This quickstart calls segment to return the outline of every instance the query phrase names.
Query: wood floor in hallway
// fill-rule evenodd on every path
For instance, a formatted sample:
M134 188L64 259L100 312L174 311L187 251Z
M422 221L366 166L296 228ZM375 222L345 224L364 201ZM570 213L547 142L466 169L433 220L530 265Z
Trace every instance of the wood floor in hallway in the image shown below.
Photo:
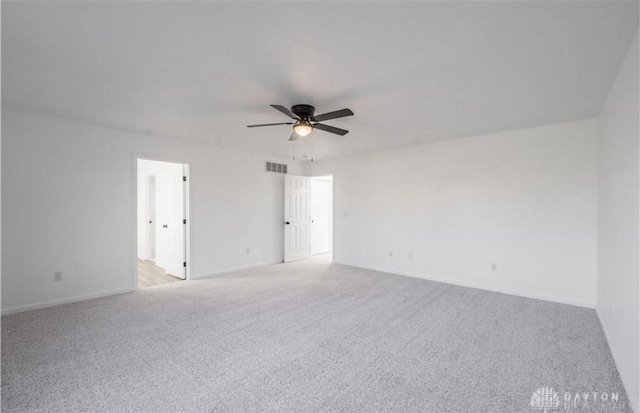
M138 288L144 288L172 282L181 281L181 279L166 273L164 269L155 265L152 261L142 260L138 259L137 272L138 270Z

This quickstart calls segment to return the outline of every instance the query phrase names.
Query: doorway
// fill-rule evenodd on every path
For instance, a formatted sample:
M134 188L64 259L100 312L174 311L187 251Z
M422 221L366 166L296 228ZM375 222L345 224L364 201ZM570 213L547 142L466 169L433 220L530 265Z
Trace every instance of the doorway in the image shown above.
M333 193L332 187L333 181L333 176L325 176L321 177L312 177L310 182L311 196L311 255L328 254L332 253L332 235L333 201L332 197Z
M137 269L136 273L137 287L143 288L187 279L188 219L188 165L184 164L143 159L137 159Z
M333 176L308 177L291 175L285 175L284 206L284 262L288 262L307 259L313 255L332 254L333 235Z

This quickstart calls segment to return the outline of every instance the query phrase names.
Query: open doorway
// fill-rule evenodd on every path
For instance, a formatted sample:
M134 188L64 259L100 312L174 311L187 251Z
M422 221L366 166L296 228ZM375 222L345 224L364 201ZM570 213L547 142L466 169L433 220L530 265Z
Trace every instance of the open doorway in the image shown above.
M137 288L144 288L187 279L188 217L188 165L184 164L141 159L137 159Z
M322 176L320 177L312 177L310 181L311 199L311 240L310 244L311 250L311 255L327 254L330 258L332 251L332 235L333 201L332 196L333 192L332 188L333 180L333 176Z

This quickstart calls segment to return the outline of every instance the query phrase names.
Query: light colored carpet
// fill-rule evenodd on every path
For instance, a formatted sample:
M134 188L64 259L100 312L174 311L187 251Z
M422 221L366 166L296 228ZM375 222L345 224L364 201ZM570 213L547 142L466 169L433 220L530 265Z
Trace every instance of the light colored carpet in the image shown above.
M317 412L533 412L530 403L533 391L547 385L559 393L560 405L555 411L587 411L628 412L627 400L599 322L593 310L505 295L348 267L315 260L305 262L281 264L206 280L168 284L127 294L2 317L2 411L7 412ZM600 404L564 406L564 392L618 392L620 402L605 409Z

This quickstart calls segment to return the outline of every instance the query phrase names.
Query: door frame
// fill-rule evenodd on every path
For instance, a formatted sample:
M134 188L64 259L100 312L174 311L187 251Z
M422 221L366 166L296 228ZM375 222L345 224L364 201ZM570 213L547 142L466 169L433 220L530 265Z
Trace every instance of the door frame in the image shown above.
M191 225L190 178L190 164L184 160L177 160L174 158L170 159L157 157L151 157L134 153L132 157L133 169L133 197L132 214L133 218L132 233L132 284L133 290L138 290L137 254L138 230L138 216L137 212L138 204L138 160L142 160L164 162L179 164L183 165L184 176L186 176L185 190L184 199L185 205L184 209L187 222L185 228L185 259L187 263L185 274L185 280L190 280L192 263L191 256Z

